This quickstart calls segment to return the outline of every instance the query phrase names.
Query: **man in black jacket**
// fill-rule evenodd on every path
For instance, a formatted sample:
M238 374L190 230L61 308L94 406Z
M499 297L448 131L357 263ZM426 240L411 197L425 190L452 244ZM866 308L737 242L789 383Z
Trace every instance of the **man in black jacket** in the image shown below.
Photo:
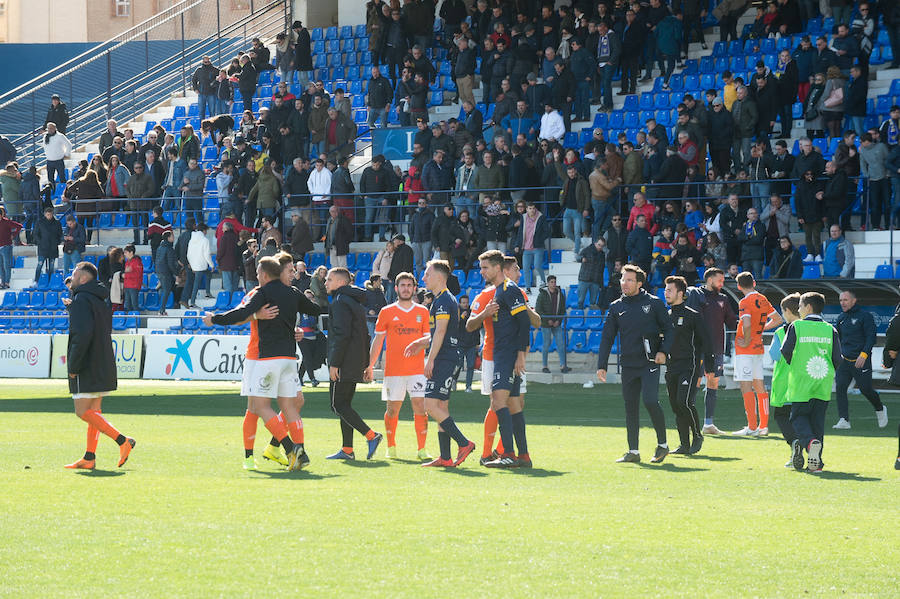
M366 437L368 447L367 459L372 459L383 436L372 430L351 406L357 383L365 382L365 373L369 360L369 336L366 323L365 290L352 286L350 274L346 268L337 267L329 270L325 280L326 291L332 296L333 300L329 307L329 329L327 341L327 351L330 380L329 391L332 411L339 416L342 435L342 449L327 458L354 460L353 441L353 429Z
M56 218L52 207L46 207L44 211L44 218L38 219L33 231L34 242L37 247L37 266L35 272L34 281L37 286L44 266L46 263L48 280L55 270L55 262L59 255L59 246L63 240L62 226Z
M376 123L380 118L382 122L382 128L388 127L388 115L394 93L389 80L382 75L379 66L373 66L371 72L372 76L369 81L367 90L368 124L369 128L374 128Z
M597 379L604 384L607 379L608 359L616 336L620 334L619 361L621 368L622 390L626 412L626 424L629 450L617 462L641 462L638 448L639 432L639 403L641 399L650 415L657 437L658 445L651 463L661 463L669 452L666 437L665 416L658 402L660 366L666 362L666 355L670 352L673 338L673 326L663 302L642 289L647 276L641 268L628 264L623 267L621 286L623 296L610 304L607 320L603 330L598 355Z
M859 390L874 407L879 428L884 428L888 422L887 410L872 385L872 365L871 354L876 341L876 327L873 315L868 311L858 306L856 294L851 289L840 292L839 300L842 312L834 325L840 337L842 359L836 370L835 377L835 389L839 418L833 429L850 429L849 405L847 393L851 380L855 381Z
M216 115L216 104L217 100L215 84L219 71L211 62L210 56L203 56L201 65L196 70L192 76L192 89L198 93L198 100L199 116L201 121L207 117Z
M95 453L100 433L107 435L119 445L119 467L124 466L136 441L120 433L101 414L103 396L117 389L117 372L111 337L112 326L111 313L106 303L109 291L98 282L98 273L95 266L87 262L79 262L73 271L71 285L74 298L68 307L69 317L69 330L66 361L70 391L73 397L76 415L88 424L87 447L84 457L65 468L93 470L95 466Z
M69 122L69 116L67 106L61 102L60 97L56 94L51 95L51 105L45 118L44 128L50 122L55 123L58 133L66 134L66 129ZM4 167L7 162L4 162Z
M412 248L406 244L406 238L403 234L398 234L393 237L392 241L394 248L394 252L388 274L388 280L386 284L391 285L395 283L397 275L403 272L414 273L414 254Z
M679 276L666 277L665 298L670 307L669 315L673 329L672 343L668 355L665 380L671 406L676 417L676 425L680 440L680 446L671 453L682 455L690 455L699 452L703 442L700 420L695 406L696 384L700 372L701 360L708 368L715 369L711 343L706 325L699 312L685 305L686 280ZM707 374L713 377L714 371Z
M454 68L454 74L460 101L467 101L474 105L475 101L472 90L474 82L476 52L475 49L469 46L469 41L466 37L461 37L456 40L458 51Z

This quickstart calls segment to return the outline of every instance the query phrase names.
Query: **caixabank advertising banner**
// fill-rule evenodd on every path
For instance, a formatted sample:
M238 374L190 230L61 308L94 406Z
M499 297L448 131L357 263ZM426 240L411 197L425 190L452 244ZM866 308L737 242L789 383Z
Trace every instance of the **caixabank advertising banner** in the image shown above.
M145 337L145 348L146 356L143 373L144 379L188 380L240 380L242 376L246 350L250 336L182 335L150 335Z

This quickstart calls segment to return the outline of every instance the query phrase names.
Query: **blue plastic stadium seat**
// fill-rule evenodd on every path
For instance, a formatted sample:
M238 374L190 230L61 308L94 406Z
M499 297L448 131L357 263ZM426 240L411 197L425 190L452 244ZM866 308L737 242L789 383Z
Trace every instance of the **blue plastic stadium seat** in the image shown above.
M58 292L54 291L49 291L45 293L44 306L45 309L54 310L58 309L62 307L60 301Z
M149 311L160 311L160 302L159 293L155 290L151 290L146 293L145 298L144 304L144 308Z
M595 115L594 120L592 126L594 128L599 128L604 129L608 128L609 117L607 113L603 112L600 112Z
M432 91L429 104L431 106L437 106L443 104L443 91Z
M598 353L602 337L602 332L598 330L593 330L595 331L591 331L588 337L588 348L591 353Z
M338 28L333 26L327 28L325 32L325 40L334 40L338 39Z
M813 264L809 265L805 265L802 276L803 279L817 279L821 278L821 273L820 268L818 264Z
M654 106L657 110L668 109L669 107L669 93L656 93L654 100Z
M4 295L2 305L0 305L0 309L6 310L10 310L16 307L16 292L11 291L7 291Z
M640 94L639 105L639 110L652 110L654 105L654 95L649 92L643 92Z
M363 38L367 37L366 27L365 24L360 24L355 27L354 37L359 38Z
M373 255L367 252L362 252L357 254L356 268L359 269L371 270Z
M894 276L890 264L884 263L885 264L877 265L874 278L877 279L890 279Z
M586 326L584 317L585 313L583 309L579 309L575 308L570 311L566 323L567 328L578 331L586 329ZM570 289L568 296L576 296L576 306L577 304L577 290L574 294Z
M578 148L578 134L575 132L566 132L564 136L563 147L568 148Z
M226 291L220 291L217 295L216 302L212 309L219 311L223 311L229 309L231 298L231 294Z
M715 62L713 56L705 56L700 59L699 70L701 74L710 74L715 72Z
M154 272L153 262L151 256L141 256L140 258L143 265L143 273L148 274Z
M585 311L585 325L588 330L596 331L602 329L603 325L602 311L597 309L594 309Z
M124 312L114 312L112 318L112 326L113 330L126 330L126 316Z
M721 42L715 42L713 49L712 56L717 57L723 56L727 54L726 46L725 42L719 41Z

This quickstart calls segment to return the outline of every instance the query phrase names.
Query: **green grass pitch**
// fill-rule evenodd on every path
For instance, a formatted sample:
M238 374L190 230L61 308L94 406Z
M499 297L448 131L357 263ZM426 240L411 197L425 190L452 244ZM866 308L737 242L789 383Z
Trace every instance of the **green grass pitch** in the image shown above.
M656 443L642 407L642 465L613 464L625 448L624 413L618 385L599 386L589 391L570 385L531 385L526 410L534 471L486 471L473 456L458 470L423 469L414 462L415 439L408 405L404 406L397 439L402 461L373 460L343 463L323 459L340 445L338 422L328 409L327 389L308 390L304 418L311 468L291 474L263 463L259 472L242 471L241 419L245 406L237 384L121 381L121 390L104 401L104 412L116 427L137 439L137 447L123 470L115 469L116 445L106 437L99 440L97 472L77 473L61 468L84 452L85 425L75 417L62 382L6 380L0 388L0 597L249 597L253 596L354 597L602 597L739 596L778 597L897 596L900 529L897 524L900 473L893 471L900 401L886 394L891 421L887 429L877 429L870 406L852 395L853 430L832 434L836 406L830 406L824 453L826 472L817 476L784 469L790 451L777 433L765 439L709 438L699 457L669 457L661 466L646 464ZM480 446L485 402L480 395L456 393L450 403L462 431ZM383 430L383 407L375 386L365 386L354 403L375 430ZM718 426L733 431L745 423L738 394L720 393ZM677 444L672 413L664 399L671 447ZM259 457L269 436L260 423L256 446ZM428 449L437 451L436 426L431 423ZM364 441L357 440L357 455L364 454Z

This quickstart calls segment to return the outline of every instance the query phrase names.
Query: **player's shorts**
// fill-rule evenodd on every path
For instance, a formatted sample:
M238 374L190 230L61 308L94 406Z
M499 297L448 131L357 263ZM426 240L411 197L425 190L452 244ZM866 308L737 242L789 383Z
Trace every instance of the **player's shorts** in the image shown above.
M88 399L101 398L112 392L110 390L105 392L99 392L77 393L72 395L72 400Z
M270 398L285 397L295 397L301 388L297 368L297 359L276 358L264 360L245 360L241 389L241 395Z
M427 380L423 373L422 375L393 376L385 376L383 381L381 397L382 401L403 401L408 393L410 398L417 397L424 397Z
M493 374L491 381L491 390L508 390L512 398L521 395L521 386L522 380L520 376L515 374L516 353L509 357L504 357L498 360L495 355Z
M733 377L736 382L759 380L763 379L763 354L739 354L734 357L733 363L734 369L734 373Z
M724 358L723 354L713 354L715 367L714 371L716 377L722 377L724 373ZM702 363L701 375L705 375L706 371L713 371L708 369L708 365Z
M494 373L494 364L493 360L482 360L481 375L482 386L481 391L482 395L490 397ZM520 376L521 381L519 389L519 394L523 395L527 392L526 383L527 383L525 374ZM511 395L514 397L517 395Z
M437 399L443 401L448 401L450 397L451 392L455 386L455 380L454 373L457 367L457 363L452 361L444 360L436 360L432 372L432 377L426 381L424 394L426 398Z

